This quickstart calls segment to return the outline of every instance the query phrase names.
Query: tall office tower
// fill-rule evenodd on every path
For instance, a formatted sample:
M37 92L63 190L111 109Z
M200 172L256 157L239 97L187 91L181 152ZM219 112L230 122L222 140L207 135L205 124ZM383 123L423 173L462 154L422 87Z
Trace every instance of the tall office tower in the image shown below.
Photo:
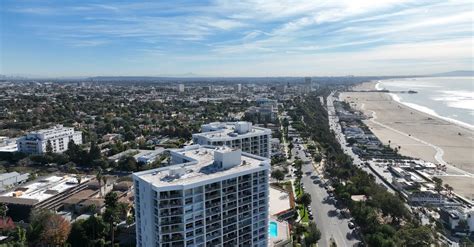
M270 139L271 141L271 130L266 128L252 126L252 123L248 122L213 122L215 123L206 124L201 126L202 133L193 134L193 140L194 144L220 146L228 146L234 148L240 148L243 152L247 152L256 155L269 158L271 154Z
M158 246L162 247L181 246L259 246L266 247L268 243L269 171L270 167L269 160L261 157L241 152L241 150L227 147L218 147L193 145L180 149L170 151L172 165L161 168L140 172L133 174L135 189L136 230L137 246Z
M46 152L47 146L50 142L53 153L60 153L66 151L68 148L68 144L70 140L73 140L75 144L82 144L82 131L74 131L74 128L70 127L65 127L62 125L57 125L52 128L40 130L33 132L28 133L27 135L17 139L17 146L19 152L34 154L40 154Z
M185 91L185 87L184 84L178 84L178 91L180 92L184 92Z
M237 84L237 92L241 92L242 88L242 84Z

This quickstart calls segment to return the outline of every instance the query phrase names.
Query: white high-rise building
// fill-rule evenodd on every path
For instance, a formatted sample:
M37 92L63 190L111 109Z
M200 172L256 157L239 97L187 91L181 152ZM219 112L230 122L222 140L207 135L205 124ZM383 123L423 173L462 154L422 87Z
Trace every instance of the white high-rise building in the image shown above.
M242 152L238 149L232 149L228 147L218 147L194 145L171 151L171 157L172 165L161 168L140 172L133 174L135 189L136 232L137 246L158 246L162 247L181 246L258 246L267 247L268 242L269 174L270 165L268 159Z
M234 148L238 148L245 152L260 156L269 158L271 154L271 130L266 128L252 126L252 122L245 122L217 122L206 124L201 126L201 133L193 134L193 140L194 144L220 146L226 146Z
M180 92L184 92L185 91L185 87L184 84L178 84L178 91Z
M82 131L74 131L74 128L70 127L65 127L62 125L57 125L51 128L40 130L33 132L27 134L27 135L17 139L17 146L19 152L34 154L40 154L46 152L48 142L51 143L52 151L55 153L60 153L66 151L68 148L68 144L70 140L73 140L75 144L82 144Z
M237 92L241 92L242 88L242 84L237 84Z

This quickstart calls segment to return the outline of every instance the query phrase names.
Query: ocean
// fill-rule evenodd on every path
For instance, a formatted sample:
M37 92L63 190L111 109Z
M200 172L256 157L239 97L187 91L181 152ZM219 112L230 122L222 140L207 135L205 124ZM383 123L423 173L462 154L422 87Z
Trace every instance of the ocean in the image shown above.
M398 93L390 93L393 99L403 104L415 109L474 130L474 77L425 77L421 78L393 79L379 81L376 86L377 89L386 89L392 91L402 91L413 90L418 92L416 94Z

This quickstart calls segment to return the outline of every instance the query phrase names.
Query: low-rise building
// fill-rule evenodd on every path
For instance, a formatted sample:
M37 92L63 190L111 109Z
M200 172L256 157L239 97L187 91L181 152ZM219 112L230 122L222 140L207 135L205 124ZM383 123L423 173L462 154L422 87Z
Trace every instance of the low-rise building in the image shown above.
M76 131L71 127L65 127L62 125L57 125L51 128L40 130L28 133L27 135L17 139L17 147L19 152L27 153L32 154L41 154L47 152L47 146L51 145L52 152L57 153L61 153L67 150L69 141L73 140L75 144L82 144L82 131Z
M245 152L264 157L269 158L271 154L271 130L266 128L252 126L252 123L248 122L213 122L215 123L206 124L201 126L203 132L199 133L193 134L193 144L219 146L226 146L240 149Z
M27 181L29 177L29 173L19 174L21 173L15 172L12 172L8 173L4 173L0 174L0 191L3 191L9 188L10 187L18 185Z
M440 213L440 218L445 225L451 230L455 232L465 232L467 229L467 232L474 232L474 209L472 208L467 209L462 207L444 207L446 208L441 208ZM465 221L466 225L465 229L460 225L460 221Z
M147 164L154 163L152 162L156 161L165 150L164 148L160 147L157 148L153 150L137 149L129 149L117 154L108 157L108 160L112 161L117 162L121 159L128 156L133 156L136 161L140 163Z
M86 182L90 180L93 176L85 176L81 178L81 183L79 183L78 177L74 175L66 175L62 176L56 175L52 175L52 176L41 178L31 182L15 188L0 195L0 203L6 203L9 209L7 214L17 221L23 220L27 222L31 209L40 208L56 210L62 206L62 201L81 191L87 187Z
M14 138L10 138L2 136L0 136L0 152L17 152L18 150L16 142L17 140Z
M445 201L445 197L442 195L434 191L417 191L410 194L408 199L410 203L410 204L419 205L428 205L439 206L444 205Z

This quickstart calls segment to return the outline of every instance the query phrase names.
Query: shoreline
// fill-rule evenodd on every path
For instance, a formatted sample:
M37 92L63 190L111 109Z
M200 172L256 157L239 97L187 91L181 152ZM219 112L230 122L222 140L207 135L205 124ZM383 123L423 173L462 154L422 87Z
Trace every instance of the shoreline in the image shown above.
M434 117L450 122L459 126L467 129L470 131L474 131L474 125L451 118L439 115L437 112L432 109L424 106L413 103L406 102L401 100L401 98L397 95L392 93L388 93L392 98L392 100L411 108L414 110L427 114L428 114ZM377 81L374 87L376 90L380 90L384 89L380 86L381 81Z
M474 159L474 131L470 129L447 120L413 108L394 99L389 93L381 92L340 92L339 99L347 102L355 109L370 117L363 121L383 144L399 148L400 154L438 164L447 163L447 173L439 176L444 182L453 186L455 192L466 198L474 199ZM373 90L378 81L373 81L360 84L354 88L360 90Z

